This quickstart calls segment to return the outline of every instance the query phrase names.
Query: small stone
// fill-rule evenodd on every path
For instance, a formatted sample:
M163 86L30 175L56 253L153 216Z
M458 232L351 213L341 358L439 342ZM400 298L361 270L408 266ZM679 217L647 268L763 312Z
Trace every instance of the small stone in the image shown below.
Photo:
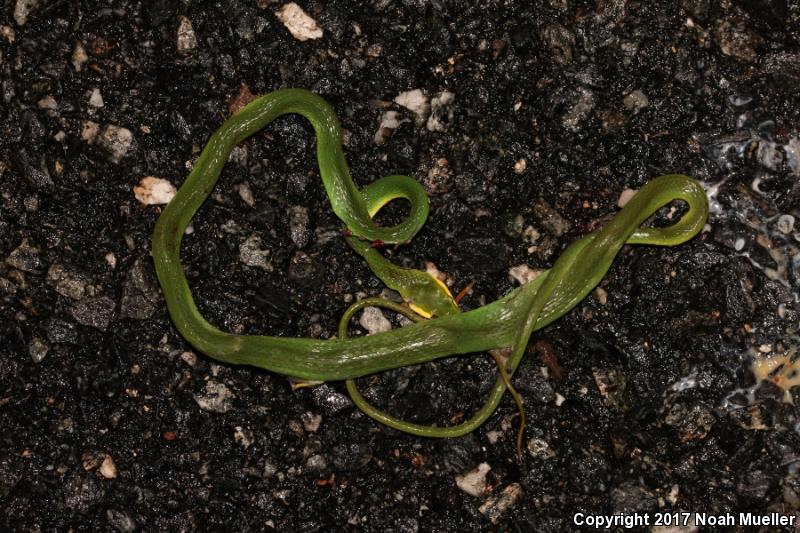
M481 513L489 518L492 523L496 524L504 513L509 509L514 507L522 493L522 489L520 483L513 483L506 487L499 496L488 498L484 504L478 509Z
M455 476L456 484L460 490L474 497L480 497L486 492L486 477L491 468L489 464L485 463L481 463L474 469L465 474Z
M242 183L238 185L237 190L238 193L243 202L249 207L253 207L256 202L252 191L248 183Z
M637 112L642 109L649 105L649 100L645 94L640 90L635 90L625 96L623 100L623 105L628 109Z
M89 58L81 42L77 41L74 48L72 53L71 62L76 72L81 72L83 64L87 62Z
M523 241L527 243L532 244L536 242L540 239L541 235L537 229L532 226L527 226L522 232L522 237Z
M177 192L175 186L167 180L151 176L146 176L141 179L138 185L133 187L133 192L136 199L141 203L145 205L164 205L170 202Z
M777 222L777 228L781 233L789 235L792 232L794 227L795 219L792 215L786 214L782 214L779 218Z
M18 26L24 26L31 11L37 7L39 3L39 0L17 0L14 10L13 16Z
M635 189L627 188L622 191L619 197L618 202L618 207L623 208L635 195L638 191Z
M399 94L394 98L394 102L403 107L413 112L416 116L416 121L418 125L425 123L426 120L430 111L430 104L428 99L422 90L418 89L413 89L415 90L406 91Z
M270 253L269 250L261 249L261 238L255 234L248 237L239 247L239 258L242 263L248 266L253 267L262 268L272 272L273 268L268 258Z
M526 264L520 264L509 269L509 277L512 281L516 281L519 285L524 285L534 280L544 271L540 269L533 269Z
M202 410L209 412L221 414L228 412L233 408L233 401L236 397L233 393L225 384L210 380L206 382L203 392L194 395L195 401Z
M392 110L384 112L381 116L381 121L379 127L374 136L373 141L376 145L383 145L388 139L392 130L396 129L401 124L408 121L406 120L398 120L398 113Z
M34 363L39 363L44 360L49 350L49 346L46 341L38 337L33 337L30 342L28 346L28 352L30 356Z
M606 304L608 300L608 295L606 291L602 288L598 287L594 289L594 294L598 301L601 305L606 305Z
M40 109L51 110L57 110L58 106L57 102L53 96L48 95L38 100L37 105Z
M234 429L234 441L246 449L254 443L255 439L252 431L237 425Z
M519 159L515 163L513 168L515 173L520 174L521 174L526 170L527 166L527 161L523 158Z
M94 88L89 95L88 103L89 107L96 109L99 108L104 107L104 103L101 92L98 88Z
M91 121L84 121L82 125L81 135L81 139L85 141L90 145L94 144L97 139L99 132L100 127L98 123Z
M336 391L326 384L322 384L311 389L311 395L316 405L324 409L326 413L330 416L334 415L344 409L353 405L347 396Z
M291 206L289 209L289 235L293 243L299 248L304 248L309 242L311 233L309 227L309 217L308 208L301 206Z
M368 335L389 331L392 329L391 323L383 314L379 308L370 306L363 309L362 313L359 320L359 324L368 331Z
M327 463L325 459L322 455L318 454L314 454L307 459L306 463L306 467L311 470L316 471L324 471L327 467Z
M0 28L0 35L10 44L14 44L16 36L14 29L10 26L6 25L2 25Z
M86 288L88 281L83 275L74 273L67 271L61 264L52 264L48 270L47 275L47 281L54 285L57 293L74 300L79 300L83 298L86 292Z
M286 4L276 11L276 16L286 27L294 38L302 42L308 40L319 39L323 37L323 30L318 26L316 21L308 15L303 10L298 4L291 2Z
M528 451L532 457L543 460L555 458L556 454L546 441L540 438L531 438L527 444Z
M108 479L115 479L118 475L118 471L115 463L113 459L110 455L106 454L105 455L99 469L99 472L103 478Z
M85 298L75 303L70 309L70 313L75 320L80 324L98 329L104 332L108 327L113 317L115 306L115 302L110 298L106 296L100 296L92 298Z
M111 124L106 126L96 141L106 151L110 159L113 163L117 164L133 150L134 144L134 138L132 132L126 128Z
M192 367L196 366L197 362L197 356L193 352L185 351L180 354L181 359L188 365Z
M190 19L184 16L179 16L179 24L177 32L177 50L181 53L189 53L197 47L198 42Z
M39 256L40 252L38 248L29 245L27 239L23 239L22 243L15 249L13 250L5 260L5 264L12 267L25 272L34 273L38 271L42 266L42 262Z
M314 413L307 411L301 417L301 418L305 432L314 433L319 429L322 419L322 415Z

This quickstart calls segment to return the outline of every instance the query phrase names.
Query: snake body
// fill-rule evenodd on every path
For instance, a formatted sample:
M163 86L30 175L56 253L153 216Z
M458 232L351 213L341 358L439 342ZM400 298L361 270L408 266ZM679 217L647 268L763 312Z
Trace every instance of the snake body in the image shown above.
M352 180L342 150L340 125L331 107L321 97L301 89L283 89L258 98L226 121L211 137L184 183L158 219L154 232L152 251L157 274L172 320L183 337L198 350L221 362L256 366L272 372L311 381L349 380L381 371L431 361L443 357L508 347L514 348L506 369L511 375L519 363L532 332L547 325L567 313L599 283L624 243L675 246L695 236L705 224L708 209L705 192L697 182L685 175L664 175L649 182L601 229L587 235L568 246L550 270L494 302L467 312L455 312L446 298L451 298L446 288L421 276L423 271L389 272L393 267L374 256L370 244L377 241L389 244L409 242L425 222L429 206L424 188L408 176L386 176L360 190ZM233 147L283 114L296 113L306 117L315 130L319 170L333 210L346 226L351 245L383 280L398 284L402 295L435 317L394 330L365 337L326 340L230 334L210 325L197 308L180 261L181 240L190 221L214 187ZM410 214L397 226L381 228L371 218L384 204L399 197L411 202ZM688 208L677 222L665 228L642 228L642 224L659 209L675 201L685 202ZM499 380L490 395L489 403L476 415L477 425L491 414L506 388ZM391 426L397 419L382 419L378 411L367 413ZM461 434L472 428L463 427L450 436Z

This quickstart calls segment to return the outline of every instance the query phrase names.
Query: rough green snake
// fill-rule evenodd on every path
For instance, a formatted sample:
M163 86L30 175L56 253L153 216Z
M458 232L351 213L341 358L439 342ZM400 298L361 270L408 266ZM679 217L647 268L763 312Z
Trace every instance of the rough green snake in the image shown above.
M489 305L461 313L444 285L422 271L395 267L373 247L373 243L403 243L412 239L427 219L429 201L423 186L407 176L385 176L360 190L353 181L342 151L340 125L331 107L320 97L302 89L282 89L258 98L226 121L210 138L183 185L163 211L155 227L152 251L157 274L172 320L183 337L198 350L221 362L256 366L280 374L309 381L348 380L347 385L355 404L374 419L405 432L434 437L453 437L468 433L483 423L498 407L510 378L524 354L530 335L568 312L600 282L623 244L676 246L695 236L704 227L708 210L705 192L695 180L683 175L664 175L649 182L601 229L583 237L567 247L550 270ZM417 313L412 313L408 307L379 300L358 301L343 317L339 338L326 340L230 334L210 325L197 308L180 261L181 240L190 221L214 187L233 147L283 114L296 113L306 117L315 130L319 170L332 208L345 225L348 242L386 284L397 290ZM505 348L510 354L503 369L505 377L497 380L485 405L468 421L453 427L422 426L397 419L369 405L356 389L353 378L455 355ZM347 338L347 321L357 310L369 304L388 307L416 321L405 327L365 337ZM387 202L402 197L411 204L410 214L395 227L380 227L372 218ZM677 200L689 206L679 220L665 228L640 227L659 209Z

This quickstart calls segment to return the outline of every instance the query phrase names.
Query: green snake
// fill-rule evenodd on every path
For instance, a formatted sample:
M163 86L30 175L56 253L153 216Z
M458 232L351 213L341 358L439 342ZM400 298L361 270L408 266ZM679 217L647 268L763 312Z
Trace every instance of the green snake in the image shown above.
M340 124L331 106L319 96L301 89L282 89L257 98L231 117L212 135L182 186L164 209L154 228L152 253L158 277L171 318L181 335L197 350L221 362L253 366L309 382L345 380L355 404L370 417L402 431L430 437L452 437L466 434L481 425L497 408L522 357L532 333L565 315L601 281L623 244L675 246L692 238L704 227L708 210L706 193L694 179L675 174L658 177L645 185L604 227L570 244L549 270L490 304L462 313L445 285L425 272L397 267L382 256L373 243L400 244L410 241L426 221L430 202L423 187L408 176L393 175L379 179L360 190L354 183L343 155ZM181 241L188 224L214 187L232 148L282 115L293 113L303 115L315 129L318 168L333 210L345 225L348 244L365 259L378 278L401 294L408 306L372 299L355 302L342 319L339 338L327 340L230 334L209 323L197 308L180 260ZM510 355L504 362L496 355L501 372L483 407L466 422L450 427L422 426L396 418L368 404L355 387L354 378L454 355L503 349ZM365 337L347 338L347 323L352 315L367 304L388 307L413 319L414 324ZM372 217L391 200L405 198L411 205L410 213L399 225L381 228ZM675 201L684 201L688 208L673 225L661 228L641 227L657 210Z

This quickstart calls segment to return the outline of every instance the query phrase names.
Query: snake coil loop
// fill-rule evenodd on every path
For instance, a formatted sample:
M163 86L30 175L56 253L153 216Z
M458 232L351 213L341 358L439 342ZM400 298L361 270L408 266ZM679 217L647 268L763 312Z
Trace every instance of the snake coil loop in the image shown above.
M360 190L352 180L342 151L340 126L332 109L322 98L302 89L283 89L258 98L228 120L211 137L188 177L161 215L154 230L152 251L157 274L172 320L183 337L198 350L224 363L252 365L277 373L312 381L348 380L389 369L430 361L447 356L511 347L511 354L504 367L510 377L520 362L532 332L543 327L567 313L599 283L624 243L673 246L691 239L704 227L708 209L705 192L695 180L683 175L665 175L648 182L607 225L569 245L550 270L492 303L465 313L454 312L377 335L346 339L346 319L344 334L333 340L237 335L222 331L206 321L196 306L180 261L180 245L185 229L214 186L233 147L283 114L296 113L305 116L315 128L320 175L334 211L357 239L351 242L358 251L359 239L399 244L410 240L424 224L428 211L428 199L422 186L407 176L388 176ZM498 378L485 405L467 422L458 426L439 428L420 426L396 419L366 404L350 380L347 386L357 405L374 419L401 430L420 435L443 437L460 436L478 427L495 411L506 389L507 380ZM411 201L411 214L397 226L382 228L371 219L384 203L398 197ZM662 207L674 201L684 201L689 207L678 221L666 228L641 228L642 224Z

